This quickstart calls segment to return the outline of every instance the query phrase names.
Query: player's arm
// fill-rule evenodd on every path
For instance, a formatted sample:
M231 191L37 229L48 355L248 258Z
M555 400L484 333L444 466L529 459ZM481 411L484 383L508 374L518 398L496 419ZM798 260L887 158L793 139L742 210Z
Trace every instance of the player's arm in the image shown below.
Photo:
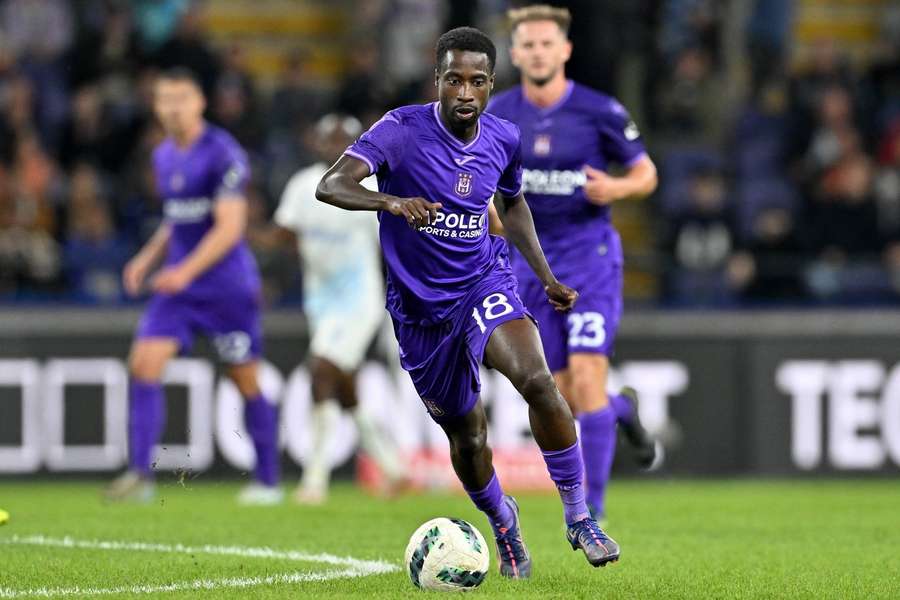
M504 236L504 230L503 225L494 203L490 203L488 207L489 233L495 235Z
M438 210L442 207L441 203L434 203L420 197L403 198L366 189L360 182L370 175L370 168L364 161L344 154L326 173L317 186L316 198L321 201L346 210L363 210L378 211L383 210L404 218L412 228L421 227L435 222Z
M157 229L140 251L127 263L123 271L123 284L127 293L132 296L139 295L147 275L163 258L166 252L171 234L171 226L164 222Z
M633 198L638 199L644 198L653 192L657 186L657 171L654 163L645 153L635 161L622 176L614 176L589 166L583 167L588 180L584 185L584 192L587 198L593 203L601 205L607 205L618 200Z
M506 238L518 249L542 283L550 301L557 310L564 311L571 309L578 295L576 291L559 282L551 271L537 237L531 213L521 191L516 197L506 197L499 193L495 194L494 203Z
M215 201L213 214L214 222L212 227L203 237L195 248L178 264L163 270L154 280L154 290L165 293L176 293L184 289L193 281L222 259L230 251L235 247L242 238L246 227L248 206L243 196L236 194L227 194L221 196Z

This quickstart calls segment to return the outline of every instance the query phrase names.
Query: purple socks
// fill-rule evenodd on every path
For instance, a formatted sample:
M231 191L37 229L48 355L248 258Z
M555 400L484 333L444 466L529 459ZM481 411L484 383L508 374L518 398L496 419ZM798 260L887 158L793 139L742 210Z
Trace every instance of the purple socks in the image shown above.
M608 406L596 411L581 414L578 418L581 428L581 440L587 488L587 501L593 509L598 518L605 514L604 498L606 484L609 479L616 446L616 423L617 415L614 409Z
M486 487L478 491L466 490L476 507L486 514L496 537L500 528L510 528L514 523L514 515L511 508L504 500L504 495L498 479L495 472Z
M590 516L585 499L585 492L583 483L584 471L584 464L582 458L582 452L578 442L563 450L542 452L548 470L552 479L557 486L564 508L565 522L570 525Z
M130 387L129 420L129 468L147 478L153 477L151 464L153 449L162 434L166 418L166 406L162 386L157 382L148 382L132 379Z
M630 424L634 417L633 406L626 397L620 394L609 394L609 406L613 409L617 422Z
M274 486L278 484L280 476L278 441L278 409L261 395L245 400L245 426L252 439L256 454L256 464L255 473L257 481L266 486Z

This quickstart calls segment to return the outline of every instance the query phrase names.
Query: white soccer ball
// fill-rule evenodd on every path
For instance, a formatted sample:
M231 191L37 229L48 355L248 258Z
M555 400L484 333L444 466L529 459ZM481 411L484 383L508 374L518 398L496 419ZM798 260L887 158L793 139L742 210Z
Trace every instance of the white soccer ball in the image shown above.
M405 562L412 583L419 588L446 591L460 591L472 589L481 584L488 572L490 561L489 549L482 534L471 524L461 519L440 517L428 521L419 527L411 537L405 552Z

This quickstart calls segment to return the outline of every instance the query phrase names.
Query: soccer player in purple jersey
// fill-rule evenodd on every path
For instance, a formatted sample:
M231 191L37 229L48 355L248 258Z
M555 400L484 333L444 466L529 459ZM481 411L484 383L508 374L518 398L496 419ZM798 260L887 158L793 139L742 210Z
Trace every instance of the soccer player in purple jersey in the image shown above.
M649 195L656 187L656 168L646 152L638 131L625 109L615 99L565 79L564 66L573 48L566 36L571 19L568 9L535 5L509 11L512 28L511 60L521 71L521 85L493 97L488 112L518 124L521 130L524 195L534 216L537 234L552 269L580 292L577 307L565 315L545 308L542 282L533 275L526 256L512 250L512 263L525 304L537 319L547 361L559 388L580 422L583 457L586 470L587 496L592 515L601 520L604 515L604 494L614 455L617 421L636 450L640 464L649 468L656 454L654 444L638 419L636 394L629 388L608 396L606 389L609 361L622 310L622 281L623 257L620 239L610 220L610 206L616 201ZM611 162L623 165L626 173L619 177L606 173Z
M572 308L578 294L555 278L543 256L521 188L519 128L484 112L494 80L496 49L488 37L474 28L457 28L442 35L437 44L435 80L440 102L391 110L354 143L320 181L318 199L345 209L378 211L381 243L388 273L387 303L400 347L401 365L408 371L427 410L448 436L454 469L475 505L487 515L497 542L501 575L517 578L530 576L531 560L520 533L517 503L503 492L493 468L484 409L480 397L479 365L483 363L503 373L528 402L532 431L562 499L568 539L574 549L582 549L591 565L598 566L619 559L619 547L591 519L584 497L582 457L572 413L556 387L541 350L537 328L518 296L516 280L509 265L505 241L487 233L487 210L492 199L500 205L508 238L528 260L543 286L547 302L562 312ZM375 172L380 191L369 191L358 183Z
M243 238L248 211L244 191L250 173L246 153L227 132L204 121L205 98L200 87L189 70L174 69L161 75L155 86L155 112L168 137L154 151L153 162L158 188L164 200L164 219L155 234L125 268L123 275L125 289L132 295L140 294L148 280L153 295L139 325L130 355L129 470L110 485L106 495L111 499L148 500L154 494L152 456L165 424L165 402L161 380L168 361L178 354L189 351L196 333L208 336L245 401L245 423L256 451L256 482L243 489L238 500L248 504L273 504L281 501L283 492L278 485L277 407L264 397L258 384L257 363L261 350L260 279L255 261ZM151 279L150 274L161 260L164 264Z

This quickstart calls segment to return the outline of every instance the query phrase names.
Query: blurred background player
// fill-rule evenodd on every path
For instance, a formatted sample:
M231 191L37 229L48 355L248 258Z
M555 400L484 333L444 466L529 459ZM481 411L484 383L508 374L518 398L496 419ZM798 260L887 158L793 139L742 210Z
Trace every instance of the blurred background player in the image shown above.
M388 493L404 482L404 472L395 445L359 406L356 391L356 374L385 317L383 277L380 260L377 219L368 212L347 213L315 199L316 187L327 170L362 132L362 125L355 117L330 113L318 121L314 131L314 148L320 160L295 174L287 184L274 218L279 236L299 249L304 272L304 309L311 328L310 363L313 402L312 423L313 449L304 467L303 477L294 499L305 504L321 504L327 497L331 468L329 452L343 409L351 413L357 426L362 449L374 459L384 475ZM368 189L377 190L377 181L372 175L361 182Z
M594 516L599 519L605 516L604 494L615 451L617 420L636 449L640 463L648 468L654 460L654 445L639 421L634 390L626 390L614 395L607 395L607 373L622 309L623 252L620 239L611 222L610 207L614 201L648 196L657 186L656 168L644 149L637 127L621 104L611 97L566 79L564 68L573 48L567 37L571 18L568 9L539 4L508 11L512 29L511 59L521 73L521 85L494 96L489 111L518 125L521 131L524 195L532 211L540 243L554 272L579 290L577 306L567 314L559 313L546 304L544 288L520 253L513 249L512 262L524 302L537 319L547 360L558 386L579 419L586 475L588 503ZM626 172L620 177L606 173L611 164L623 165Z
M248 214L244 190L250 174L246 154L229 133L204 121L205 97L192 72L177 67L162 74L155 84L154 112L168 137L154 150L153 163L157 185L164 202L164 218L156 233L124 269L123 278L126 291L135 297L142 292L151 272L161 260L164 266L148 281L153 294L137 330L130 356L129 470L107 488L107 498L147 500L154 494L152 454L165 426L165 401L161 378L171 357L190 351L196 333L209 336L228 374L245 400L245 422L256 452L256 482L242 489L238 501L250 504L273 504L281 501L284 493L278 485L277 407L264 397L258 383L257 362L261 352L260 283L257 266L243 239Z

